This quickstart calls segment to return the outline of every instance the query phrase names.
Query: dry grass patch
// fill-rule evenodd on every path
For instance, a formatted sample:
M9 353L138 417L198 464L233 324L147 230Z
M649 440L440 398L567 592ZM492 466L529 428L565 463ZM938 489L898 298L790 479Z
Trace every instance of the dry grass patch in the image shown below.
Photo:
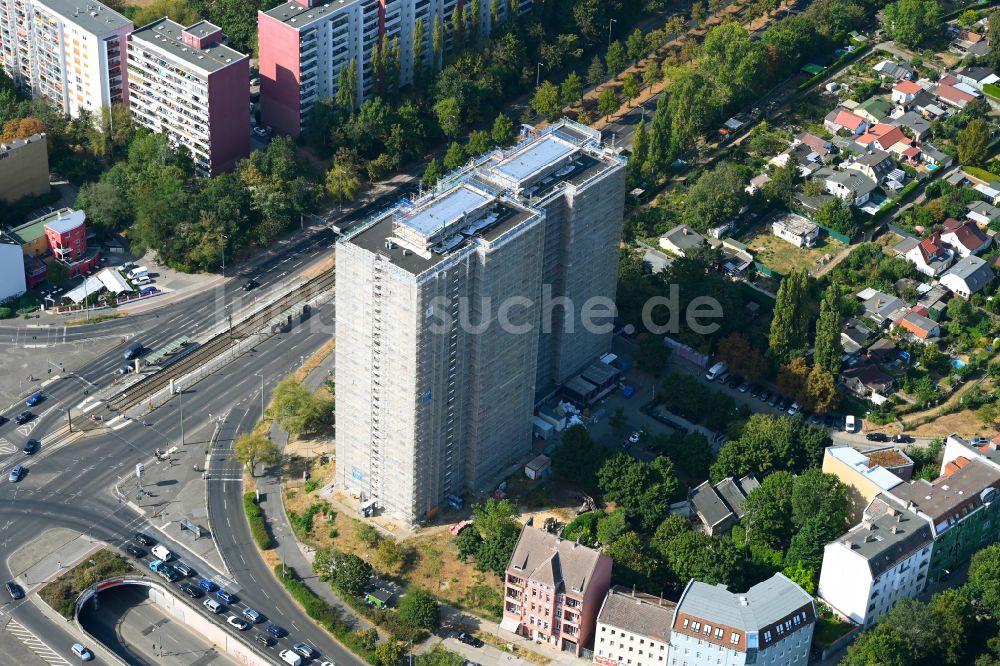
M787 275L797 269L804 269L808 272L821 268L825 261L831 260L844 248L843 244L823 234L814 248L800 248L771 234L769 228L759 230L757 234L746 243L753 252L755 258L768 267L783 275Z
M303 382L309 374L319 366L334 350L336 346L336 341L332 338L309 357L302 366L297 369L294 376L297 382Z

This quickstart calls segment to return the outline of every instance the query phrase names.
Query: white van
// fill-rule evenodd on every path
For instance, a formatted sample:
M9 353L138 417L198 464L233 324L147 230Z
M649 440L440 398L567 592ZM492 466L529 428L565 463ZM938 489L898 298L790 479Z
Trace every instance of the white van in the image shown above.
M214 599L209 599L204 600L203 604L209 611L215 614L220 613L222 609L222 605Z
M718 362L709 368L709 369L705 376L705 379L710 382L715 380L719 375L727 370L727 364L724 362Z
M161 560L165 562L170 561L173 557L172 553L166 548L161 544L152 547L151 551L154 556Z
M851 415L847 415L845 421L845 431L853 433L857 430L857 424L855 416Z
M139 266L129 271L128 276L130 279L134 280L139 277L144 276L148 276L148 268L144 266Z
M301 666L302 662L302 658L297 654L291 650L285 649L278 654L283 662L292 666Z

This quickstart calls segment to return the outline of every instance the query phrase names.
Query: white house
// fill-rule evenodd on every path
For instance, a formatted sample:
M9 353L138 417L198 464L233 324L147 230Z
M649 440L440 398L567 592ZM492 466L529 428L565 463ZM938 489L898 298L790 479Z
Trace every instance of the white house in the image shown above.
M24 261L21 245L10 243L0 242L0 305L8 300L19 296L26 291L26 285Z
M912 81L904 80L896 84L892 89L891 98L894 103L902 105L908 104L914 100L917 94L923 90L920 85Z
M861 522L841 537L825 546L817 596L838 614L862 626L870 627L902 598L915 598L925 587L933 543L931 528L928 522L899 506L886 495L879 494L866 508Z
M798 247L813 247L819 236L820 229L816 224L801 216L790 213L777 219L772 222L772 234Z
M877 185L875 181L859 172L853 171L835 171L829 170L825 175L824 185L827 192L855 206L862 206L869 201L872 192L876 189ZM817 172L818 177L821 172Z
M666 666L669 652L670 631L676 606L674 602L666 600L619 586L615 586L608 591L597 617L593 662L604 666Z
M935 232L926 238L918 242L905 252L904 257L916 266L917 270L922 274L932 277L939 275L950 267L954 258L953 252L943 243L940 232Z
M940 238L951 247L959 257L963 258L972 255L977 255L986 250L991 245L992 239L984 234L973 221L958 221L950 217L943 224L944 229Z
M994 278L994 273L984 260L974 255L969 255L959 261L950 269L941 276L940 283L957 295L967 299L991 283Z

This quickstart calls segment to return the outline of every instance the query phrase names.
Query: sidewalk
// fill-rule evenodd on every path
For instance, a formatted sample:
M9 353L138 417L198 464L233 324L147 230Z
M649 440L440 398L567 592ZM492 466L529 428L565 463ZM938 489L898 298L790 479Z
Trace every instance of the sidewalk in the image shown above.
M175 542L181 544L194 555L218 571L229 573L215 543L209 527L205 481L202 475L205 465L205 453L213 439L214 427L207 425L187 435L185 447L174 446L166 448L164 458L145 461L142 483L142 497L138 496L135 473L122 478L115 485L114 492L120 503L125 503L134 511L149 518L151 524ZM201 536L180 526L183 519L201 528Z

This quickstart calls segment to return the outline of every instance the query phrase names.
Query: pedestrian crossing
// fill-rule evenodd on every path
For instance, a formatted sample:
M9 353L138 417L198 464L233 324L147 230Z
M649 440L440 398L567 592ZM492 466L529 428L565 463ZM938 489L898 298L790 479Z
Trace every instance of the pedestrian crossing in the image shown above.
M37 656L52 666L71 666L69 662L53 650L30 631L21 625L15 620L11 619L5 627L5 630L16 637Z

